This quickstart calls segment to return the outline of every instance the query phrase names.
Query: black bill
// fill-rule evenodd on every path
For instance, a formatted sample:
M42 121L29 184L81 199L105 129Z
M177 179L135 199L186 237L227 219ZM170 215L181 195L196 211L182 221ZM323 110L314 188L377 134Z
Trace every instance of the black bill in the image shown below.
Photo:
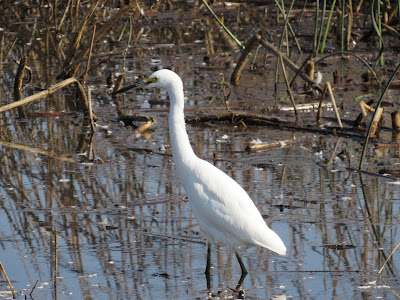
M148 82L144 81L146 82L141 82L135 83L131 85L125 87L121 89L120 89L113 94L116 94L123 93L131 89L139 88L148 85L146 84L150 84L150 82Z

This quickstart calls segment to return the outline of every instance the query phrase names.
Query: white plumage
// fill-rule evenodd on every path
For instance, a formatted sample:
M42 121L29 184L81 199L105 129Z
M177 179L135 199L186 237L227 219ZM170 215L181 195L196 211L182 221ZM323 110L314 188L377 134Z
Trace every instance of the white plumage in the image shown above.
M180 77L172 71L164 69L155 72L140 86L157 87L166 89L169 95L170 101L169 128L173 158L179 178L188 196L190 204L201 230L210 243L216 243L230 246L234 250L242 269L242 273L246 275L247 271L237 252L237 248L241 246L250 246L257 245L271 250L282 255L286 255L286 248L278 235L268 227L252 200L241 186L226 174L211 164L197 157L193 151L185 128L184 113L184 100L183 85ZM206 271L209 275L210 261L210 245L209 243ZM139 85L135 84L119 91L125 91Z

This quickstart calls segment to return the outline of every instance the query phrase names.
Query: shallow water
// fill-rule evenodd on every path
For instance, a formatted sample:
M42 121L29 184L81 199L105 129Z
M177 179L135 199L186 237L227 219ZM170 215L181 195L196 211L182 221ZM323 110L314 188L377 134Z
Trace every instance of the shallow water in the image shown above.
M120 97L124 113L152 116L157 123L143 135L133 135L133 129L118 122L115 104L107 90L105 79L110 72L117 72L122 61L125 44L109 43L121 32L116 30L98 45L121 51L100 64L102 57L94 57L92 63L101 65L89 75L93 109L99 120L93 137L88 127L82 125L83 116L75 109L75 89L67 89L28 106L28 112L46 112L20 120L15 110L3 113L1 118L0 235L1 249L0 258L19 298L29 294L37 281L31 297L35 299L167 299L227 298L238 297L235 288L240 276L240 268L232 251L223 247L213 246L210 292L205 279L206 242L192 214L184 191L174 174L174 166L170 152L167 124L168 105L165 92L149 90L132 92ZM214 163L241 184L248 192L271 228L279 234L288 249L286 257L256 247L243 250L242 257L249 271L241 287L249 299L394 299L399 285L397 274L400 262L396 252L380 277L377 272L400 239L399 224L400 194L399 181L355 172L347 167L357 168L363 141L354 137L350 138L258 126L209 122L205 124L188 124L187 129L195 152L201 157ZM133 82L133 76L151 73L153 69L173 66L176 72L183 77L188 115L193 117L224 109L217 83L222 72L227 80L233 69L231 65L219 62L205 64L202 59L207 55L203 27L198 27L199 17L190 20L184 16L177 24L167 17L156 22L151 17L140 22L144 32L131 47L127 63L127 79ZM271 56L267 72L244 72L240 87L232 88L229 106L259 113L264 108L290 105L282 78L276 95L272 94L275 59ZM335 61L323 68L329 78L330 68L339 68L350 83L334 87L337 101L347 107L342 112L346 119L354 120L359 112L354 99L362 93L378 94L375 88L361 85L360 66L350 58L354 69L348 69L346 64ZM371 143L363 168L376 174L382 169L399 168L399 148L382 148ZM58 63L37 55L34 66L35 74L31 88L24 90L25 96L35 93L33 86L48 87L59 70ZM0 94L3 104L12 101L14 64L6 59L2 64L3 85ZM255 139L265 142L296 140L293 144L269 149L263 152L246 152L246 147ZM300 123L315 125L315 111L301 113ZM11 298L6 280L2 277L0 298ZM382 131L376 141L392 141L391 132ZM398 90L390 90L388 101L398 99ZM276 115L294 121L292 111ZM334 117L333 110L324 110L325 117ZM297 101L306 103L308 99L298 95ZM169 32L164 26L178 26ZM181 33L181 39L174 39L174 33ZM48 112L67 112L58 116ZM18 57L16 49L11 55Z

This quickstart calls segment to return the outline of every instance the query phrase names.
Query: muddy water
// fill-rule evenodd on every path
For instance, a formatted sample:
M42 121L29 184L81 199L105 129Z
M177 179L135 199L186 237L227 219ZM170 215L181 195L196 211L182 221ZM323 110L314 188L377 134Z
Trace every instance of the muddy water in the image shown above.
M133 135L133 129L118 122L115 104L107 90L106 77L120 68L126 44L110 44L119 34L122 26L97 45L106 55L110 49L118 54L93 58L92 64L98 66L89 74L88 83L92 88L93 110L99 119L93 137L75 106L75 89L67 89L28 106L29 118L19 119L15 110L3 113L1 118L0 235L1 246L0 259L19 298L29 295L37 281L32 294L33 299L181 299L238 297L233 289L240 278L240 268L232 251L223 247L213 247L211 287L209 292L204 274L206 253L205 241L190 210L184 191L175 177L167 126L168 103L166 93L155 90L135 91L120 97L124 114L138 114L155 118L156 124L144 135ZM377 272L400 239L399 225L400 189L397 180L353 172L348 167L357 168L362 147L362 139L238 124L210 122L204 124L188 124L187 129L195 152L203 158L213 162L240 183L249 193L270 227L281 236L288 250L286 258L257 247L243 250L242 256L249 272L242 285L247 298L255 299L393 299L399 285L397 275L400 262L396 253L379 277ZM142 19L143 34L131 45L126 68L128 80L138 75L149 75L155 68L172 68L183 77L188 116L202 115L225 109L218 83L222 73L228 81L237 51L227 50L222 40L215 38L215 45L233 55L227 57L207 54L204 30L199 19L181 18L177 24L169 14L158 23ZM276 59L269 54L267 68L263 68L264 51L257 61L258 71L244 71L240 87L232 88L229 104L231 108L258 112L273 107L291 107L282 78L275 94L273 77ZM359 112L354 99L363 94L379 95L374 87L363 85L360 78L365 69L351 57L346 62L333 60L320 68L327 81L332 79L331 70L340 69L344 84L334 85L336 100L344 107L341 111L345 119L354 120ZM26 96L35 93L33 87L47 88L52 83L60 68L56 61L32 50L33 83L24 92ZM370 144L363 169L377 174L379 170L399 168L399 148L384 148ZM1 100L4 105L11 101L15 66L9 58L2 62ZM269 149L263 152L245 152L246 147L255 139L265 142L296 140L293 144ZM315 111L301 112L299 124L315 124ZM296 96L299 104L316 101L300 95L303 84L299 81ZM6 280L2 276L0 298L11 298ZM392 142L391 131L381 131L378 142ZM293 112L276 112L277 116L294 121ZM398 90L390 90L388 101L398 100ZM332 109L324 109L324 117L335 117ZM326 119L324 124L336 126L334 119ZM15 49L10 55L19 58L20 53ZM211 57L211 62L205 63L203 57Z

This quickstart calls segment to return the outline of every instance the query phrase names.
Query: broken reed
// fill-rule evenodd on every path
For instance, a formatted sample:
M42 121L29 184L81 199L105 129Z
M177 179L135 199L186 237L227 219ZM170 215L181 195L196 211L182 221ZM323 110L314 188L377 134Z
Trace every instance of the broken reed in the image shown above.
M1 261L0 262L0 268L1 270L4 274L8 283L8 284L13 296L13 299L16 299L16 297L15 293L13 289L13 287L9 278L3 265Z
M15 108L21 107L21 106L36 100L44 98L74 83L77 89L78 99L80 100L80 104L82 111L84 114L85 118L90 119L89 110L89 106L87 97L83 87L77 79L73 78L69 78L51 86L45 90L30 96L4 106L0 107L0 113Z
M391 76L382 93L376 107L371 121L367 130L366 136L359 163L359 169L361 169L365 157L365 153L367 148L371 132L373 128L373 123L376 118L383 99L390 85L394 79L398 72L400 68L400 63L399 63L394 71Z

